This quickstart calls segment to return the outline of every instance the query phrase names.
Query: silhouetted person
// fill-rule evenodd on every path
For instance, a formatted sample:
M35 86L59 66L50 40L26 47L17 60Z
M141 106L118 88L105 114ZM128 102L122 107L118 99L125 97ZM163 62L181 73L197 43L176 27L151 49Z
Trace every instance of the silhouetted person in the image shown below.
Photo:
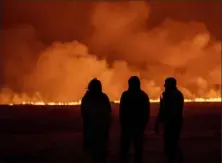
M150 104L148 95L140 88L140 81L138 77L136 76L132 76L128 81L128 90L124 92L123 93L121 97L120 104L120 109L119 116L121 128L121 163L125 163L129 161L129 152L131 143L133 143L134 149L134 162L137 163L142 163L143 142L144 136L144 131L148 123L150 115Z
M183 113L184 99L183 95L177 88L176 83L176 79L172 78L167 78L165 81L165 90L162 94L161 98L160 99L160 107L159 111L155 125L155 131L158 133L159 124L162 123L164 127L163 137L164 141L164 152L167 159L168 163L181 163L183 162L183 158L179 145L180 134L182 126L183 120Z
M102 86L100 81L96 79L92 79L94 80L91 80L88 86L88 91L87 91L82 99L81 108L81 112L83 120L83 136L84 152L85 152L89 153L92 157L92 162L97 163L102 163L106 162L107 152L107 147L109 131L111 116L111 107L110 102L108 96L104 93L102 91Z

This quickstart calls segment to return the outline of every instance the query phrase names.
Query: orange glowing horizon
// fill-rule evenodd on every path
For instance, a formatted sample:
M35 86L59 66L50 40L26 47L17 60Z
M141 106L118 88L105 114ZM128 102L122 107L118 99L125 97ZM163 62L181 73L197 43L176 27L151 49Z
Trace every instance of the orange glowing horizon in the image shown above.
M81 100L77 101L69 102L52 102L36 101L35 102L29 101L24 101L20 103L15 103L5 104L8 105L79 105L81 104ZM191 99L187 99L183 100L187 103L190 102L221 102L221 97L217 97L219 98L199 98ZM161 100L157 99L150 99L150 102L153 103L157 103ZM111 102L118 104L121 101L117 100L115 100Z

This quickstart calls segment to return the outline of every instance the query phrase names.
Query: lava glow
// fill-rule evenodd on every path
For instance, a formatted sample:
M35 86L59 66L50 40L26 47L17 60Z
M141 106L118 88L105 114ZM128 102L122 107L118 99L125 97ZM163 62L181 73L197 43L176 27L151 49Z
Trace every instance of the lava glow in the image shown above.
M31 102L25 101L21 103L13 103L15 104L12 103L8 105L80 105L81 103L81 99L80 101L70 102L43 102L45 101ZM188 102L221 102L221 97L217 97L219 98L210 98L206 99L202 98L188 99L186 99L183 101ZM158 103L159 101L159 99L151 99L150 102L153 103ZM118 104L119 104L120 101L118 100L114 100L116 101L112 101L113 103Z

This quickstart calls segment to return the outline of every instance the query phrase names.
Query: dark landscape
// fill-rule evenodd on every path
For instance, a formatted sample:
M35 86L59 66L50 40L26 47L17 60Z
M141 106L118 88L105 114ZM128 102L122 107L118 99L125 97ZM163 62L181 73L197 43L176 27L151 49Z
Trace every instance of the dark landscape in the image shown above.
M0 139L0 153L1 163L80 163L89 161L83 156L82 149L81 120L79 106L36 106L24 105L10 106L2 105L0 108L0 126L1 130ZM184 112L185 118L184 128L182 133L181 144L185 157L185 163L221 163L221 103L186 103ZM151 111L151 120L146 131L145 152L144 157L145 163L164 163L161 137L153 132L153 125L158 109L158 104L153 103ZM113 119L112 128L110 134L109 161L111 163L118 162L119 140L118 109L118 105L113 103Z

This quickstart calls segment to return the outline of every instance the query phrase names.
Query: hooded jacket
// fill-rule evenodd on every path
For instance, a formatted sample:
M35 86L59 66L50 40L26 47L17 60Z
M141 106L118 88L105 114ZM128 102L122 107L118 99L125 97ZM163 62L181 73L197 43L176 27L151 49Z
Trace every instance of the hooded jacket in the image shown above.
M129 89L122 93L122 95L120 101L120 110L119 115L121 127L124 131L126 129L129 130L144 130L149 120L150 114L150 103L148 95L143 91L140 88L140 82L138 78L134 76L129 79Z

